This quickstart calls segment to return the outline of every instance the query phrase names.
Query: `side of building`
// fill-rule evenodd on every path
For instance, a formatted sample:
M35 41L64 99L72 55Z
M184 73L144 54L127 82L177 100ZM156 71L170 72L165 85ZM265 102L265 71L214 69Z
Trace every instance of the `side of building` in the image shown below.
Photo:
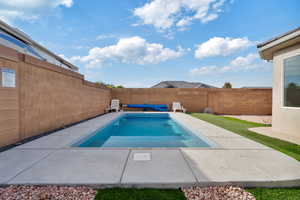
M258 45L258 49L262 59L269 60L273 60L273 98L272 115L273 113L272 122L272 130L284 134L292 135L296 137L300 137L300 28L291 31L266 42Z

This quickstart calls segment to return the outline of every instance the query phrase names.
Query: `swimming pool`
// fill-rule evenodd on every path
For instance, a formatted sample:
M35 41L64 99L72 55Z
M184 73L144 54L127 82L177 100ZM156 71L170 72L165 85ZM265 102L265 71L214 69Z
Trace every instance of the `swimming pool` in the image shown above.
M199 137L179 124L166 113L126 113L121 116L107 125L72 145L74 147L145 147L210 147L213 145L204 137Z

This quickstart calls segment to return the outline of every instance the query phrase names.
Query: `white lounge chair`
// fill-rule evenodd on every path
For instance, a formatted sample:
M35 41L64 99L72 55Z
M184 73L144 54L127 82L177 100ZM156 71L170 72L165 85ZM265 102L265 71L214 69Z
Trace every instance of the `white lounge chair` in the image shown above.
M174 112L178 111L176 110L181 111L185 113L186 111L186 109L182 106L180 102L173 102L172 106L173 112Z
M110 106L107 110L107 113L109 111L113 111L113 110L117 112L121 111L120 110L120 101L117 99L112 99L111 101L111 105Z

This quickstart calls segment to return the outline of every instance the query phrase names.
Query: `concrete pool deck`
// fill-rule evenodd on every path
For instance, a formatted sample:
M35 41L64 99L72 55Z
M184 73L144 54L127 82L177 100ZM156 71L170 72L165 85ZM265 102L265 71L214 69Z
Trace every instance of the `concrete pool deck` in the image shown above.
M46 185L50 184L61 185L88 185L98 187L141 187L174 188L193 185L217 185L232 184L249 187L287 187L300 186L300 162L282 153L221 128L182 113L170 113L171 116L196 134L202 134L217 145L212 148L88 148L69 147L75 142L108 123L122 114L122 113L110 113L81 123L40 138L0 153L0 185L25 184ZM150 155L151 160L137 160L133 158L137 155L146 155Z

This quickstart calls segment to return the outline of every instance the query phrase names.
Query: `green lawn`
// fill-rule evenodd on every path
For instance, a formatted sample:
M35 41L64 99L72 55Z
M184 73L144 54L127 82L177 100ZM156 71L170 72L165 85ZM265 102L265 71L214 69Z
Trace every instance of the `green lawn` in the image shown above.
M255 188L253 189L247 189L247 191L253 194L256 198L256 200L299 200L300 198L300 189L294 188L279 188L281 189L276 188L272 189L262 188Z
M255 133L256 132L249 131L248 128L257 127L267 126L267 125L241 120L235 118L219 116L217 115L198 113L191 113L191 115L195 117L213 124L243 136L258 142L265 145L282 152L294 158L299 161L300 161L300 145L294 144L289 142L274 138Z
M170 189L125 189L117 188L115 189L110 189L98 190L95 200L184 200L186 199L183 193L178 189L174 190Z
M108 189L98 190L95 200L186 200L182 191L178 189L126 189L116 188L114 189ZM245 189L256 197L256 200L300 200L300 188L271 188L273 189L267 188L250 188L252 189Z

